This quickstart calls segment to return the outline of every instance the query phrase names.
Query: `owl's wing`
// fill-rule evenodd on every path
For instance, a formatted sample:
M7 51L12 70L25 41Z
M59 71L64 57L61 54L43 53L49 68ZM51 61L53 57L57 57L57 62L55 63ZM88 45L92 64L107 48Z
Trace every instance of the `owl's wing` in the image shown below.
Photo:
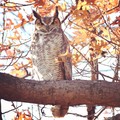
M70 46L68 42L68 40L64 33L63 34L63 42L64 40L63 45L64 43L63 47L64 45L62 52L63 54L67 52L68 53L64 56L62 61L64 62L61 62L61 65L63 73L65 77L64 79L67 80L72 80L72 63L71 59Z

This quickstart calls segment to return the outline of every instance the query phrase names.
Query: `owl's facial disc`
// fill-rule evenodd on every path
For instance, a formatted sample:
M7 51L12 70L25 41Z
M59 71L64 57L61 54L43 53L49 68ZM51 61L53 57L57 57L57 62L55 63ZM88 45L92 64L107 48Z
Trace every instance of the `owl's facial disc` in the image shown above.
M54 20L54 18L52 17L41 17L41 21L43 25L44 23L46 30L46 31L50 31L51 30L50 27Z
M53 17L41 17L41 22L45 25L51 25L54 19Z

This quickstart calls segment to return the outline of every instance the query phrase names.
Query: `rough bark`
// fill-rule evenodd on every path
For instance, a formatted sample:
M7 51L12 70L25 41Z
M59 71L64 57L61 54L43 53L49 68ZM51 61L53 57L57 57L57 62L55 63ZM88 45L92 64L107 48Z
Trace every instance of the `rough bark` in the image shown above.
M98 60L93 60L93 54L90 54L91 58L92 61L90 62L91 68L91 79L92 81L97 80L98 80ZM94 118L95 112L95 108L97 107L89 105L87 106L88 118L87 116L88 120L93 120Z
M120 84L118 83L113 83L102 81L89 81L77 80L71 81L67 80L55 81L37 81L21 79L17 78L7 74L1 73L0 74L0 99L4 99L10 101L17 101L33 103L44 104L50 104L55 105L53 104L69 105L73 106L74 105L78 105L82 104L93 105L112 106L120 106Z

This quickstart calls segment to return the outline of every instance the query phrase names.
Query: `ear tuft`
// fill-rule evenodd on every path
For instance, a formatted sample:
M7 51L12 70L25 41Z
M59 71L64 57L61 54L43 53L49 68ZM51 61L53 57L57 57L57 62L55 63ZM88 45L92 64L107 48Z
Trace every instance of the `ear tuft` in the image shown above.
M36 18L41 20L41 16L35 11L33 9L33 14L35 18L36 16Z
M58 13L59 15L58 11L58 7L56 7L55 16L54 14L55 18L58 18Z

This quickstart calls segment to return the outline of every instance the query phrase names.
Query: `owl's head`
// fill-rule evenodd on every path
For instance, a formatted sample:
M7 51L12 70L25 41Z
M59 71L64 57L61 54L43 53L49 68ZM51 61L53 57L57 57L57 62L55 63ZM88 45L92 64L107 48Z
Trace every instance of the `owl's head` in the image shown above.
M33 10L33 14L36 18L35 25L36 29L41 31L42 32L46 33L52 31L57 28L60 28L60 21L58 17L58 11L57 8L53 16L47 16L43 17L39 15L36 11Z

